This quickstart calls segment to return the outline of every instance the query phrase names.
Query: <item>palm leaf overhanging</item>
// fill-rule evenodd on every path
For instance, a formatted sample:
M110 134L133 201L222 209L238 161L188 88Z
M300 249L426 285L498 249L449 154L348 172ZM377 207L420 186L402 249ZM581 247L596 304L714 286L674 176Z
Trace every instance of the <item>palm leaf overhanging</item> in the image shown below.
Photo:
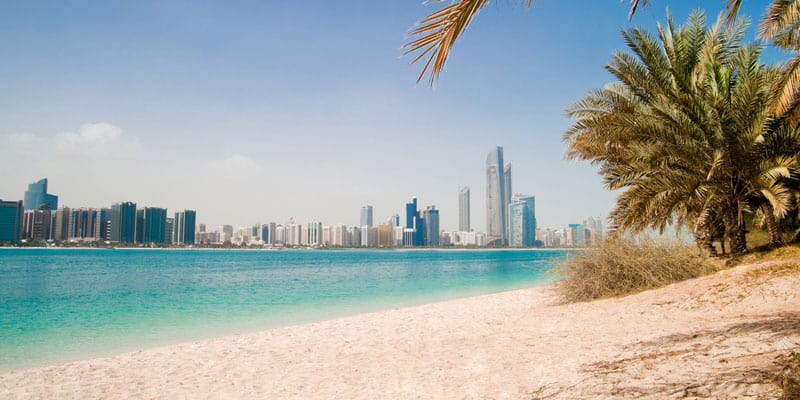
M428 73L430 86L434 85L441 73L456 41L468 27L479 12L491 0L459 0L433 12L423 19L411 30L410 35L415 38L404 46L404 54L419 53L410 63L414 63L424 60L425 63L417 80L418 84ZM524 0L525 8L529 8L534 0ZM436 0L437 4L445 0ZM522 0L516 0L515 4L520 2Z

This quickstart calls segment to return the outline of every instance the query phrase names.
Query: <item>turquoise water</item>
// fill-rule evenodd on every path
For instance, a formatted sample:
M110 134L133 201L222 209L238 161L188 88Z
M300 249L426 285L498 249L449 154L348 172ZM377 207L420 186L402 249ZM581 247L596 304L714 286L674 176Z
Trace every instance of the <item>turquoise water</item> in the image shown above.
M258 330L378 310L527 287L549 283L546 271L567 252L556 250L507 251L278 251L7 249L0 249L0 371L109 354L177 342Z

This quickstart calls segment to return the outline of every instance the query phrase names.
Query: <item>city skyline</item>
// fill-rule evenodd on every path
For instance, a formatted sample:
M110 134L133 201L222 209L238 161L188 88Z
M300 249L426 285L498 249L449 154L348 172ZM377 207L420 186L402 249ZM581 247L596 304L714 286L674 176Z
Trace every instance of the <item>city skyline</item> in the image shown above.
M195 4L189 18L183 6L145 0L129 4L85 2L80 7L13 2L0 5L0 19L8 39L0 44L0 79L6 88L0 102L0 169L15 172L0 179L0 199L20 199L19 189L45 175L62 205L99 205L125 200L172 209L198 208L209 225L245 224L253 219L252 211L238 204L258 204L258 220L321 219L355 225L359 217L348 209L359 204L373 204L377 221L398 212L398 200L414 194L445 210L458 210L453 192L466 185L472 188L471 225L482 230L485 218L483 166L474 162L497 144L505 146L507 159L514 159L514 182L537 196L541 225L562 227L583 215L607 215L616 193L607 191L591 164L565 161L562 135L571 125L563 110L590 90L613 80L603 68L614 50L625 47L619 28L637 25L651 28L665 16L664 7L651 6L628 22L627 5L621 2L540 2L528 13L505 6L488 7L458 44L436 89L414 84L418 69L399 49L409 28L433 9L415 2L268 3ZM676 21L684 20L694 4L669 4ZM443 229L457 228L458 213L445 211L440 218ZM555 16L569 15L586 30L565 30ZM742 11L755 18L763 10L746 2ZM539 39L554 31L561 32L558 43ZM723 8L721 3L707 7L710 19ZM309 24L286 24L299 19Z

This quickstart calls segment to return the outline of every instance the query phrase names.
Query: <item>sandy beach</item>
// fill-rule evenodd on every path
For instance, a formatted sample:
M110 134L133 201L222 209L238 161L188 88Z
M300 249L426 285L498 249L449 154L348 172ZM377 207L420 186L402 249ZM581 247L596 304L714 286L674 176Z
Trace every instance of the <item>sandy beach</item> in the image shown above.
M769 375L777 368L776 357L800 348L800 276L795 273L770 272L775 265L764 263L735 267L717 274L622 298L559 306L551 288L534 288L367 314L328 321L145 350L107 357L0 374L0 399L48 398L362 398L643 398L774 398L780 391Z

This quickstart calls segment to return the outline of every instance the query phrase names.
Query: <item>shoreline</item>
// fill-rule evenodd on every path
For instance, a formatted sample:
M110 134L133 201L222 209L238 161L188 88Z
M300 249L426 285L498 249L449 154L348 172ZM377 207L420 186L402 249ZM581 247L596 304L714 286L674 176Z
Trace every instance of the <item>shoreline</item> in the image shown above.
M173 397L387 398L430 397L437 398L626 397L657 398L689 396L718 398L723 397L774 396L778 388L763 377L777 356L800 347L800 276L789 274L755 274L769 263L736 267L716 274L621 298L562 305L557 303L551 285L380 311L306 324L183 343L69 363L0 373L0 398Z
M104 247L78 246L47 246L39 247L17 246L0 246L0 250L10 249L19 250L145 250L194 251L305 251L332 251L336 252L343 251L386 252L410 252L427 251L458 252L463 251L467 252L506 251L516 252L521 251L581 251L589 248L574 248L570 247L566 248L545 247L517 248L462 248L420 247L372 248L367 247L361 248L354 247L342 248L306 248L302 247L288 248L263 247L261 248L232 248L194 247Z

